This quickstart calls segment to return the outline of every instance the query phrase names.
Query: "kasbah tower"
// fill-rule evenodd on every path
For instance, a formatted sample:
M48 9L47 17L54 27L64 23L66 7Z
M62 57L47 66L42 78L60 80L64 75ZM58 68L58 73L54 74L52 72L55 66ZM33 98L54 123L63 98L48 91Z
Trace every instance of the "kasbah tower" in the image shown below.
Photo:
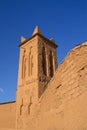
M43 36L37 25L31 37L28 39L26 40L23 36L21 39L21 44L19 45L20 49L19 69L18 76L18 81L17 98L17 126L19 127L24 122L24 126L25 124L25 123L23 120L32 114L36 108L35 106L38 102L38 100L41 96L45 90L47 86L48 83L53 76L56 70L57 66L56 49L57 45L54 43L53 39L48 40L48 39ZM21 119L22 118L24 119Z
M23 37L21 37L21 43L19 44L20 52L19 61L18 78L18 82L16 94L16 101L9 102L5 103L0 103L0 130L87 130L87 42L84 42L78 45L70 51L60 65L57 65L57 59L56 50L57 46L55 43L54 39L49 39L43 36L43 35L38 26L37 25L31 37L27 39Z

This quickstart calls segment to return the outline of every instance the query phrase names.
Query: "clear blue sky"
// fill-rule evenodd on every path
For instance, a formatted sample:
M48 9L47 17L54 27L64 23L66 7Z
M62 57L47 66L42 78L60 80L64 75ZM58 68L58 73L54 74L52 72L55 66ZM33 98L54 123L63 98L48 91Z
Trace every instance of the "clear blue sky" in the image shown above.
M0 0L0 102L4 102L8 101L15 100L15 94L17 86L17 80L18 66L19 50L18 45L20 42L20 38L21 36L25 36L27 38L31 36L34 29L36 25L38 25L44 36L48 37L49 38L53 37L55 40L56 44L60 45L59 46L58 50L57 48L58 60L59 64L64 58L69 51L71 49L77 44L87 40L87 0Z

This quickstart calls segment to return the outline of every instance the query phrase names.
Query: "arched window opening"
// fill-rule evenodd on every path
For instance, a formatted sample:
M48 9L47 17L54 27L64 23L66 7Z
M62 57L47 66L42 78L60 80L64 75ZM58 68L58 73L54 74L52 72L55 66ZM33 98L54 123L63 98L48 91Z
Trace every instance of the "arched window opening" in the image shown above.
M28 74L30 77L30 57L31 53L29 52L28 64Z
M43 72L46 76L46 58L45 47L43 47L42 50L42 64Z
M30 102L28 106L28 114L30 114L30 110L32 103L32 98L30 96Z
M22 101L20 108L20 115L22 115L23 107L23 98Z
M31 75L33 75L33 54L31 57Z
M23 74L24 62L24 57L23 55L22 62L22 80L23 78Z
M26 75L26 57L24 60L24 79Z
M31 76L33 73L33 58L32 51L32 47L31 45L29 52L28 65L28 76Z
M25 54L25 50L23 55L22 62L22 79L25 78L26 74L26 61Z
M52 51L50 51L49 59L50 65L50 76L53 77L53 60Z

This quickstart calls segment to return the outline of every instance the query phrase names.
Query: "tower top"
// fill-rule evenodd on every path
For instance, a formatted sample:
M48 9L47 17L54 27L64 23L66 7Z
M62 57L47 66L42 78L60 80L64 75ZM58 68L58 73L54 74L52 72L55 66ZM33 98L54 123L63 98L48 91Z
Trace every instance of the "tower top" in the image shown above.
M37 34L37 33L42 35L42 33L39 28L40 27L36 26L32 35L32 36L36 34Z
M49 39L42 35L42 33L39 28L40 27L36 26L32 35L32 36L27 39L23 37L21 37L21 44L20 42L19 47L27 42L33 38L37 35L46 41L48 41L48 44L50 44L56 47L59 45L56 45L54 40L53 39Z

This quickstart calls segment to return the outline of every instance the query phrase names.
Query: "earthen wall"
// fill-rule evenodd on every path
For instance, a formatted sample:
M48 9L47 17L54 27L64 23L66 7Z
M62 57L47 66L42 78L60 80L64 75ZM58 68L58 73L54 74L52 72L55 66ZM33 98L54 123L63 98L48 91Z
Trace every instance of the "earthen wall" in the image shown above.
M35 114L30 121L30 123L28 123L28 128L26 129L37 130L87 130L87 43L78 46L71 50L64 60L57 69L55 74L48 85L46 90L42 96L39 101L39 103L36 108L36 112Z
M16 116L16 102L11 102L7 103L4 103L0 104L0 130L3 129L8 129L6 128L11 129L15 128Z

